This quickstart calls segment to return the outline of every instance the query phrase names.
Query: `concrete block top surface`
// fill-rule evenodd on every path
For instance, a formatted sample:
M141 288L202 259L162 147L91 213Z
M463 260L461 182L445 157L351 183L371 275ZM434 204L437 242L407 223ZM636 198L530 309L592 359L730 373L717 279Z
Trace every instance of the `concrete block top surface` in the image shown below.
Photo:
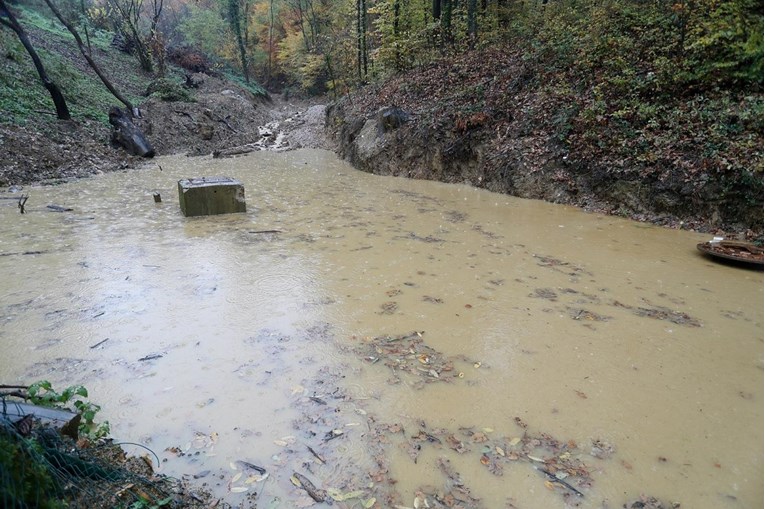
M245 194L244 187L240 181L227 177L199 177L178 180L179 202L182 213L187 217L192 216L209 215L246 212Z
M191 188L212 186L231 185L242 185L240 181L229 177L197 177L195 178L183 179L178 182L184 188Z

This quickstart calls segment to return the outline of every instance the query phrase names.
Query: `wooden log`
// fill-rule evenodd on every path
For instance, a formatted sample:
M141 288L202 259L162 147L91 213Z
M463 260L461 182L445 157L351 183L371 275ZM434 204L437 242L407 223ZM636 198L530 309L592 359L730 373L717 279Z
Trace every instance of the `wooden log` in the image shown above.
M249 153L258 150L258 146L253 144L249 144L251 145L246 145L219 150L213 152L213 158L222 158Z
M109 122L113 126L112 137L112 142L122 147L130 153L141 157L150 158L155 155L155 151L140 129L132 121L130 115L123 110L117 107L112 107L109 111Z

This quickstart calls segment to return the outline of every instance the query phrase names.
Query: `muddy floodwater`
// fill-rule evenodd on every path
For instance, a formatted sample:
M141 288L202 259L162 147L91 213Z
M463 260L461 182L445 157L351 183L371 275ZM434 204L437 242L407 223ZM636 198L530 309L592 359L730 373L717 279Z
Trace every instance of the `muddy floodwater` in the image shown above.
M85 384L118 441L141 443L159 455L159 472L189 479L235 507L321 507L298 482L303 475L339 507L616 508L645 496L691 508L751 508L763 505L763 272L719 264L701 255L694 246L708 237L454 185L373 176L356 171L327 151L300 150L286 153L259 152L233 159L163 157L147 167L56 186L29 187L26 214L20 215L14 200L0 200L0 383L24 384L47 378L57 387ZM245 183L248 212L243 214L185 219L180 213L176 185L180 178L227 175ZM64 213L46 208L53 204L73 209ZM130 454L145 454L142 448L125 445ZM267 476L247 465L264 467Z

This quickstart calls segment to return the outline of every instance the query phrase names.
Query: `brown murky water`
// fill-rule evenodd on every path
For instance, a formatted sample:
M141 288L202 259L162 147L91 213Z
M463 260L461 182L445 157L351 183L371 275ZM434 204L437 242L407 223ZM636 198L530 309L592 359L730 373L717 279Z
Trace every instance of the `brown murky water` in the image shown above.
M357 172L328 152L303 150L287 153L261 152L235 159L169 157L144 170L113 174L61 186L31 188L26 215L19 215L13 200L0 200L0 382L21 384L48 378L57 386L85 384L119 440L144 443L162 458L161 472L176 476L196 476L226 502L271 507L303 507L313 501L289 482L293 472L303 473L319 487L362 492L336 506L363 507L423 506L426 496L454 497L471 508L619 507L644 493L691 508L761 508L763 501L763 273L717 264L697 254L695 244L707 237L495 194L466 187L379 177ZM245 214L200 218L181 217L175 186L179 178L224 174L244 181L249 211ZM266 467L269 478L238 474L237 459ZM49 212L48 203L73 207L70 213ZM154 205L152 192L161 191L164 203Z

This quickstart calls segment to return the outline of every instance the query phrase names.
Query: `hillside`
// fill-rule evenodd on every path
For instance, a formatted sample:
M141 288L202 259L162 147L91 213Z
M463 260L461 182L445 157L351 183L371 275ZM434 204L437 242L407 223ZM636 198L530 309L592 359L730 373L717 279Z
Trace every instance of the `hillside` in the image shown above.
M761 234L763 226L763 110L761 81L712 73L674 73L654 47L660 36L643 37L645 48L628 46L636 41L588 40L564 47L540 31L527 44L518 39L485 44L474 50L446 51L400 71L383 73L376 81L344 94L328 108L328 129L341 154L362 171L469 184L502 193L566 204L668 226L704 230ZM19 185L35 181L78 177L144 163L111 146L108 108L121 105L106 90L78 52L72 36L44 10L18 7L16 11L53 79L61 86L72 111L73 121L56 121L52 101L41 85L25 50L10 30L0 29L0 105L4 114L0 120L0 186ZM260 141L264 124L290 117L307 104L276 102L255 84L248 86L216 70L198 74L169 63L164 81L141 70L136 58L114 48L112 32L97 30L91 34L94 58L120 91L141 107L142 117L136 121L161 155L180 152L198 155ZM401 110L402 126L384 126L376 120L379 109L393 106ZM614 47L613 60L600 46ZM596 57L587 52L593 48L601 52ZM638 50L634 55L617 51Z
M57 20L30 9L18 8L18 15L49 74L62 90L72 114L72 121L57 121L51 98L42 86L27 53L11 30L0 29L0 97L3 114L0 124L0 139L4 149L0 154L0 186L22 185L31 182L81 177L143 164L143 160L129 155L111 144L111 127L108 123L108 108L122 105L107 90L79 52L73 38ZM194 74L177 66L169 65L166 77L162 80L141 70L136 59L112 46L113 33L99 31L91 36L94 59L119 91L140 107L142 118L136 120L154 146L158 155L186 152L193 154L208 154L215 150L260 140L258 128L280 114L268 104L267 94L257 86L247 87L217 75ZM191 77L193 87L182 87L187 74Z
M619 111L593 113L596 88L574 72L552 75L517 49L505 46L470 52L403 73L344 98L331 108L328 121L343 155L357 167L370 172L469 184L503 193L573 205L587 209L671 226L703 230L762 231L762 97L754 93L721 91L645 100L645 107L657 110L648 120L620 115ZM378 125L377 111L390 106L401 109L406 120L400 128Z

